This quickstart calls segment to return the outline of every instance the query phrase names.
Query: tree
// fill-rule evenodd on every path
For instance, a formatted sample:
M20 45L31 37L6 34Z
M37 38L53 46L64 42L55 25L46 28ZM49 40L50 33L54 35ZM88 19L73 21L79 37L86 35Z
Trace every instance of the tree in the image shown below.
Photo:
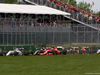
M69 0L69 2L68 3L74 6L77 6L77 4L76 0Z
M63 1L74 6L78 5L77 4L76 0L60 0Z
M60 0L67 3L68 3L69 0Z
M14 4L12 3L17 3L17 0L4 0L5 3L9 3Z
M60 0L66 2L67 3L77 7L81 9L85 10L89 12L94 13L93 9L92 11L92 5L93 7L94 3L93 1L92 4L88 3L83 1L84 2L79 2L78 5L76 0Z
M83 1L84 2L79 2L79 4L77 4L77 7L81 9L85 10L89 12L93 12L93 10L91 10L93 5L92 5L89 3L87 3Z
M100 11L96 13L96 14L100 16Z

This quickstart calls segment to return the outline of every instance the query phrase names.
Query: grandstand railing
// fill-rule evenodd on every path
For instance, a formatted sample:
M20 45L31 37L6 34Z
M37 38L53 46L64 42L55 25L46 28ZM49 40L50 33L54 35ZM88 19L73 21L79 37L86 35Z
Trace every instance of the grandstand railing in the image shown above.
M60 23L59 23L55 25L54 23L55 21L54 22L46 23L40 23L35 21L35 19L16 19L8 18L4 19L6 18L1 18L0 21L0 31L4 30L3 29L4 26L5 31L9 31L12 30L9 28L13 28L14 29L15 27L16 32L18 30L19 31L22 29L20 28L25 28L30 27L30 28L34 27L32 28L37 27L45 27L43 26L50 27L68 27L69 26L70 28L71 24L72 23L67 23L65 22L67 21L62 21L66 23ZM100 24L90 24L90 26L92 26L96 28L100 29ZM7 30L7 29L8 29L9 30Z
M4 26L0 25L0 30L1 34L3 32L9 32L7 33L12 32L64 32L69 31L71 27L69 26L71 25L62 26L64 25L58 26L35 26L29 25L25 26L21 25L23 26L17 25L13 25L15 26L9 25L11 26L7 25L2 25Z

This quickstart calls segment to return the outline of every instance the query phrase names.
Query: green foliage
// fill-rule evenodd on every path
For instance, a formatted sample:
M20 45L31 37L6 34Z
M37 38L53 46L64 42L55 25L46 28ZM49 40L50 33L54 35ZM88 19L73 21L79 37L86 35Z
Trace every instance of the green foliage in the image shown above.
M96 13L96 14L100 16L100 11Z
M79 2L79 4L77 4L77 7L87 11L89 12L93 11L91 10L92 6L90 3L87 3L83 1L84 2Z
M78 5L77 4L76 0L69 0L69 4L73 5L74 6Z
M17 3L17 0L4 0L5 3L9 3L14 4L12 3Z
M78 5L76 0L60 0L66 2L67 3L77 7L81 9L85 10L89 12L93 12L91 13L95 12L92 10L92 5L89 3L82 1L84 2L79 2Z
M69 0L60 0L67 3L68 3Z
M60 0L63 1L74 6L78 5L77 4L76 0Z

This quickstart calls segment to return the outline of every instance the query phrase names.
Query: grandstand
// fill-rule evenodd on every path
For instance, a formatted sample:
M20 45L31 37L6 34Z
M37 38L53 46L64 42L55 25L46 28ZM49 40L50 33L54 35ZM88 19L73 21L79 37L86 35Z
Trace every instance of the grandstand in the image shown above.
M92 19L91 22L87 20L85 21L83 16L82 15L84 14L77 14L79 15L77 18L77 16L74 12L66 11L65 10L63 7L64 6L59 7L55 4L53 4L48 0L47 1L43 0L24 0L24 2L28 3L28 5L8 4L0 4L0 44L3 45L10 45L33 44L39 44L43 43L48 44L62 44L79 43L100 43L100 32L99 21L96 20L96 18ZM42 1L44 2L39 2ZM30 4L32 5L29 5Z

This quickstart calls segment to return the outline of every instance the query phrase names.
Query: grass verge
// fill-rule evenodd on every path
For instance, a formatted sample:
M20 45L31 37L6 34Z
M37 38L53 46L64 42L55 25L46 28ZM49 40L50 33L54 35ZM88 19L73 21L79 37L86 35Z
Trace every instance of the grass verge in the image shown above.
M7 57L3 56L5 57L0 57L0 75L85 75L87 73L100 73L100 55L95 55L96 54L92 55L61 55L45 56L13 56L15 57L11 56Z

